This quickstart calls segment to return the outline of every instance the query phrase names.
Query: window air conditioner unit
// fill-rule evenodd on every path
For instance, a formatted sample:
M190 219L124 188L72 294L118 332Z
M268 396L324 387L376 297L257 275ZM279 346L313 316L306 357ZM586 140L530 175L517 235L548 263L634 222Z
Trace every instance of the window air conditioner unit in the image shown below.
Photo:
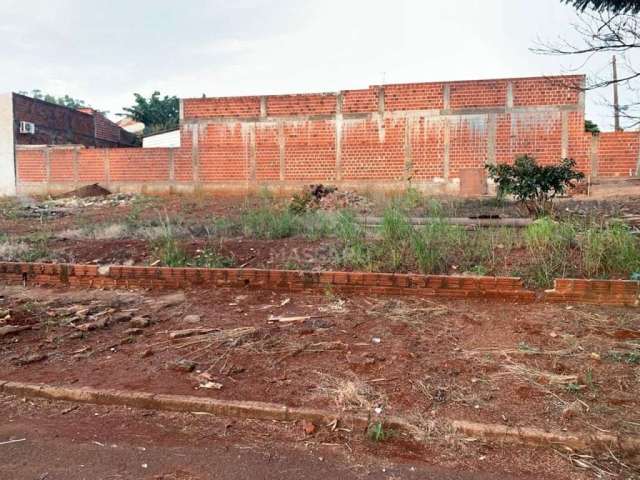
M24 134L35 134L35 124L31 122L21 121L19 127L19 133Z

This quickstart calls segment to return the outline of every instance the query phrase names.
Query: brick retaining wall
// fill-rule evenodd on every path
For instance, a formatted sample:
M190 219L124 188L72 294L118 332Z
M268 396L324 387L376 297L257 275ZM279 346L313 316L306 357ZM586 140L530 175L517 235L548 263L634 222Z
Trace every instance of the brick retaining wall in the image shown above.
M216 288L222 287L253 288L288 291L323 291L328 288L335 292L427 296L439 296L453 298L485 298L533 301L537 298L536 292L526 289L521 278L512 277L453 276L357 272L322 272L275 270L243 269L171 268L167 267L121 266L100 267L96 265L0 262L0 280L7 283L42 286L67 286L89 288ZM545 301L591 303L613 305L638 306L640 299L640 282L619 280L556 279L554 290L547 290L540 298Z

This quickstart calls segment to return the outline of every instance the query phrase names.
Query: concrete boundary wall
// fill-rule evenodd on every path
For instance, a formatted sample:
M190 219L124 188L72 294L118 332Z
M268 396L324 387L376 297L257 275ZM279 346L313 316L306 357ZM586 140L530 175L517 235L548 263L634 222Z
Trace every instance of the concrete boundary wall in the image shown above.
M153 288L166 289L189 288L254 288L285 291L314 291L323 292L328 288L337 292L390 295L436 296L455 298L490 298L531 302L537 299L545 301L587 303L628 306L638 306L640 302L640 282L621 280L557 279L553 290L548 290L540 295L525 288L521 278L513 277L454 276L357 272L322 272L250 269L226 269L110 266L34 263L0 262L0 281L13 284L44 286L68 286L86 288Z
M542 164L554 164L567 157L574 158L579 169L589 176L624 177L637 175L640 165L640 136L639 132L603 133L597 136L584 132L583 75L380 85L358 90L308 94L182 99L180 107L180 148L170 149L84 149L76 147L17 147L17 188L20 193L60 193L81 184L97 182L113 191L183 192L208 191L244 193L265 187L286 193L312 183L327 183L350 189L401 190L411 186L426 192L476 195L487 193L484 166L488 163L511 163L518 155L531 154Z

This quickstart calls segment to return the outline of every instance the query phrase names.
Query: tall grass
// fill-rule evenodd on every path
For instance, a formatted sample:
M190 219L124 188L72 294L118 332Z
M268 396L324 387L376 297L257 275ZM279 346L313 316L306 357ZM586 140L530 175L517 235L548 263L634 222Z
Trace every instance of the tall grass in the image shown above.
M607 227L594 227L586 229L581 237L580 244L582 255L583 267L588 276L601 277L624 273L631 273L640 270L640 245L638 241L633 235L627 225L618 222L614 222Z
M458 226L452 225L438 218L426 224L417 230L412 237L413 249L417 265L420 271L424 273L442 273L447 271L450 264L454 261L463 241L464 235L464 231Z
M555 277L567 276L568 272L575 269L575 264L572 259L571 248L575 243L576 231L573 224L566 222L558 222L546 216L537 220L526 228L524 235L525 243L532 260L530 268L531 278L535 284L541 287L546 287L551 285Z
M260 207L256 209L245 210L241 216L241 221L244 235L251 237L266 239L279 239L293 236L301 232L302 226L299 216L293 213L287 209L279 210L267 207Z
M337 253L337 263L342 266L349 266L362 269L373 270L374 262L375 258L373 244L366 239L366 231L364 226L359 223L354 213L348 210L344 210L337 213L335 227L335 233L339 243L339 249Z
M395 271L407 264L407 257L414 231L410 220L404 212L393 204L384 211L380 227L381 244L385 257L389 261L385 262L392 271Z

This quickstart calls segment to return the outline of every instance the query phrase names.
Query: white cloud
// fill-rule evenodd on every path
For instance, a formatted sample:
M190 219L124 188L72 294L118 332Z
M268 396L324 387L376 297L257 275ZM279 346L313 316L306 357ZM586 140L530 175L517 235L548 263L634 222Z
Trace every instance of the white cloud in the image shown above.
M371 84L405 82L525 76L567 72L574 64L571 59L535 55L529 51L537 38L548 39L571 34L569 23L575 16L572 9L556 0L474 0L446 2L361 0L240 0L235 2L198 0L183 3L167 0L114 1L101 3L78 0L51 1L31 0L29 9L18 0L4 0L0 29L0 56L3 60L0 91L40 89L59 95L68 94L115 113L132 101L133 91L148 94L155 90L184 97L264 94L363 88ZM589 115L603 125L610 125L610 110L599 105L599 94L589 93L587 106ZM585 74L606 69L606 59L586 66Z

